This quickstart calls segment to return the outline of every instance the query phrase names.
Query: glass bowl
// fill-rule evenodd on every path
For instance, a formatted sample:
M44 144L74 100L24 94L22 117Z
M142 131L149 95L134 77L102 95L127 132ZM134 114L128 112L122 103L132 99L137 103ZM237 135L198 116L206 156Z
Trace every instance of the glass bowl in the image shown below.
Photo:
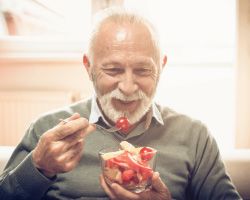
M104 148L99 151L99 156L101 163L101 167L106 183L109 184L116 183L128 190L137 193L139 193L143 191L147 188L151 186L152 176L156 166L156 158L157 152L155 149L148 147L143 147L133 148L133 150L128 151L119 149L119 147L111 147L109 148ZM150 151L147 150L150 149Z

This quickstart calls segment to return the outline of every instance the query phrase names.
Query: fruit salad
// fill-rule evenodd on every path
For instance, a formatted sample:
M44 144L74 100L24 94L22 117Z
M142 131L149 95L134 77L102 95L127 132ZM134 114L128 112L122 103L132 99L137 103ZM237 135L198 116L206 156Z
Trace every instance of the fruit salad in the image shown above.
M120 148L118 151L114 151L105 153L101 153L102 164L103 172L105 179L108 184L115 182L121 185L125 188L132 191L136 192L140 192L150 185L155 163L155 158L156 150L152 148L148 147L140 147L136 148L131 144L125 141L120 143Z

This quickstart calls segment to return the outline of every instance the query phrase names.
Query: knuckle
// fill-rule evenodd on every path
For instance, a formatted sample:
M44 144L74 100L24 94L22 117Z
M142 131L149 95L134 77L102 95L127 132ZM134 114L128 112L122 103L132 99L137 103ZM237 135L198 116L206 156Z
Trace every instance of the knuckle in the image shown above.
M41 143L47 145L49 143L50 139L49 132L47 132L40 136L40 139L39 139Z
M68 162L70 163L65 163L64 167L64 171L67 172L72 170L76 165L76 163L72 162Z
M87 126L89 123L87 119L82 117L78 120L80 120L80 124L81 123L83 127Z
M68 172L65 167L64 165L58 165L58 170L62 173Z
M85 141L82 137L80 140L79 139L77 144L82 148L85 143Z
M46 150L51 157L57 158L57 156L59 156L61 154L62 150L62 148L60 144L56 144L52 145L48 145L46 148Z
M54 163L59 166L60 166L60 164L62 161L63 160L59 157L55 157L57 158L54 158Z
M74 132L74 131L73 127L68 124L68 125L65 126L61 131L63 135L65 134Z
M110 199L113 200L118 200L118 198L114 196L110 196Z
M62 138L61 139L69 135L74 132L74 131L73 127L67 124L67 126L66 124L63 128L62 126L61 128L56 130L56 136L58 136L58 138Z
M75 154L78 154L82 152L83 148L83 142L78 142L75 147Z
M61 157L56 157L55 159L55 163L57 163L57 165L62 167L63 169L64 167L64 161L65 159Z

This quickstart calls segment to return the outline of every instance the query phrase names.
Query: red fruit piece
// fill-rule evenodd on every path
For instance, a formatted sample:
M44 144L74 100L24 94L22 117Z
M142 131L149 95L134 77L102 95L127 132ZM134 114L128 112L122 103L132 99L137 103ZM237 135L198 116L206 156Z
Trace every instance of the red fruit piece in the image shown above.
M143 165L132 157L132 155L128 154L128 158L127 162L130 168L137 172L152 171L152 170L149 166L144 164L145 165Z
M115 126L123 132L128 132L128 131L130 128L130 124L127 118L125 117L120 117L116 122Z
M152 178L153 174L153 170L143 170L145 171L141 171L142 180L144 181L150 179L148 178Z
M114 164L113 159L108 159L110 160L106 160L105 163L105 167L108 168L112 168L116 167Z
M152 148L148 147L143 147L140 151L139 153L141 157L142 162L143 161L147 161L151 160L154 155L156 151Z
M130 167L129 166L127 163L127 152L125 152L113 158L107 160L106 163L106 167L111 168L118 168L118 167L122 169L126 169Z
M130 169L123 171L122 174L122 178L123 182L127 182L126 183L130 181L136 174L134 170Z
M133 183L135 184L139 184L140 182L140 181L138 177L139 172L138 174L137 172L137 175L133 177L131 181L135 182Z

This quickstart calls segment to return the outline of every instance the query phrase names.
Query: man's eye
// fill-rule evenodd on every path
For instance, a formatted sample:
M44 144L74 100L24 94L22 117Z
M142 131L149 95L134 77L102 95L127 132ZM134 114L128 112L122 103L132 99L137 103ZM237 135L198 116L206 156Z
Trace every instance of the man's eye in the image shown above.
M140 69L136 69L135 72L137 75L144 76L148 76L152 74L152 70L148 68L138 68Z
M102 70L104 71L104 72L110 75L114 75L122 73L124 71L120 68L107 68Z

